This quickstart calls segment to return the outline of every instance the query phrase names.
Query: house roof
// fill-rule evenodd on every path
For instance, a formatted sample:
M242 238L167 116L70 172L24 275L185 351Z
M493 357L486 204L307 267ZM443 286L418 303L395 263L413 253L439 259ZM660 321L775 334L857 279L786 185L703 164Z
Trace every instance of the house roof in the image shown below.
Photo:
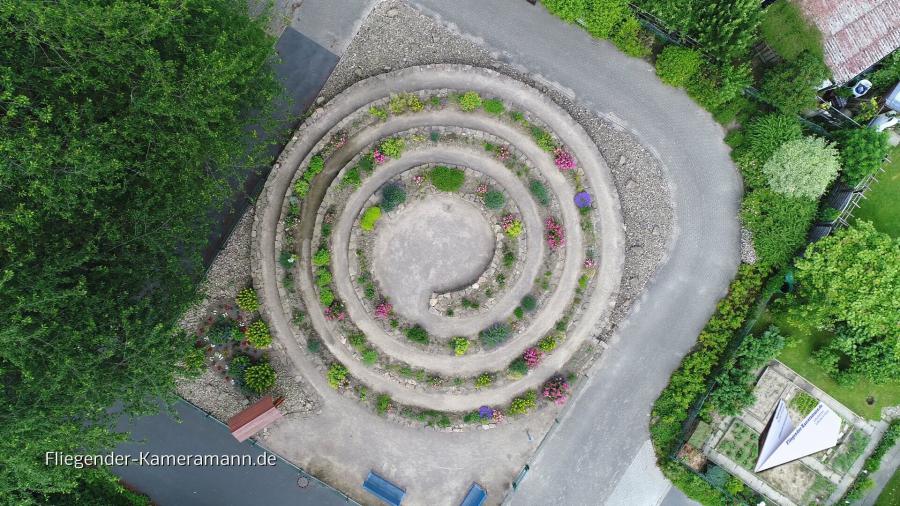
M803 12L806 17L817 26L823 36L825 62L832 71L834 80L840 83L847 82L880 60L900 46L900 0L792 0Z

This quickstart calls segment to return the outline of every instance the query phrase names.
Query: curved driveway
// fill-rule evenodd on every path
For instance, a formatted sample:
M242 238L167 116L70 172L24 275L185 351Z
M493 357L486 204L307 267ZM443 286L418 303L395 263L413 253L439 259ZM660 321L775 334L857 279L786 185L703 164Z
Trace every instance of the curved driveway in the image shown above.
M428 14L436 16L477 39L511 63L561 82L561 88L576 96L581 104L630 129L662 162L672 183L676 228L668 261L660 268L594 368L561 419L559 427L548 438L531 464L528 476L511 497L513 504L600 505L610 496L620 478L649 436L647 428L651 406L682 357L689 351L735 273L739 260L739 227L737 216L742 189L741 180L729 157L720 126L681 91L664 85L654 76L651 64L623 55L607 42L594 40L587 33L521 1L487 0L412 0Z

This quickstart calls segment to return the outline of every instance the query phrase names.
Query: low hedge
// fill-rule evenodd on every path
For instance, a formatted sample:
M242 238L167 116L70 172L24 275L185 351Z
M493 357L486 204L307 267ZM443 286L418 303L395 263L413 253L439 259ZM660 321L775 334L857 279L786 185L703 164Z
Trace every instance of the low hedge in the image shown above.
M900 420L894 420L890 425L880 441L872 453L866 460L860 473L856 478L845 494L837 504L851 504L863 498L865 494L874 484L870 475L879 469L882 460L884 456L894 445L900 438ZM866 472L864 475L862 471Z

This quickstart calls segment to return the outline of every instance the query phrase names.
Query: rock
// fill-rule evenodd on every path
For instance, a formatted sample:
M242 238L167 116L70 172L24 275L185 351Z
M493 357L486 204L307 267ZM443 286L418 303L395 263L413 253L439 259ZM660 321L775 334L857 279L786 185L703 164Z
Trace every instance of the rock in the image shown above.
M389 17L395 17L399 14L399 10L395 8L390 8L392 9L387 10L386 15Z
M624 185L626 189L631 189L635 187L636 186L636 182L631 178L630 178L626 180L625 185Z
M325 98L321 96L318 96L315 101L316 105L320 105L324 104L325 100Z

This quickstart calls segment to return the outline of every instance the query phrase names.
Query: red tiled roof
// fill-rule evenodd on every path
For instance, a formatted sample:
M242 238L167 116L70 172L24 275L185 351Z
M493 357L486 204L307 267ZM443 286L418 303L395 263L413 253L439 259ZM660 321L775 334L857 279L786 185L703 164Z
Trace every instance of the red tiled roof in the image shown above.
M235 438L239 441L243 441L283 416L281 412L276 407L271 396L265 396L257 402L232 417L228 422L229 429Z
M848 81L877 62L900 46L900 0L792 0L819 29L823 36L825 62L833 72L834 79L841 83Z

